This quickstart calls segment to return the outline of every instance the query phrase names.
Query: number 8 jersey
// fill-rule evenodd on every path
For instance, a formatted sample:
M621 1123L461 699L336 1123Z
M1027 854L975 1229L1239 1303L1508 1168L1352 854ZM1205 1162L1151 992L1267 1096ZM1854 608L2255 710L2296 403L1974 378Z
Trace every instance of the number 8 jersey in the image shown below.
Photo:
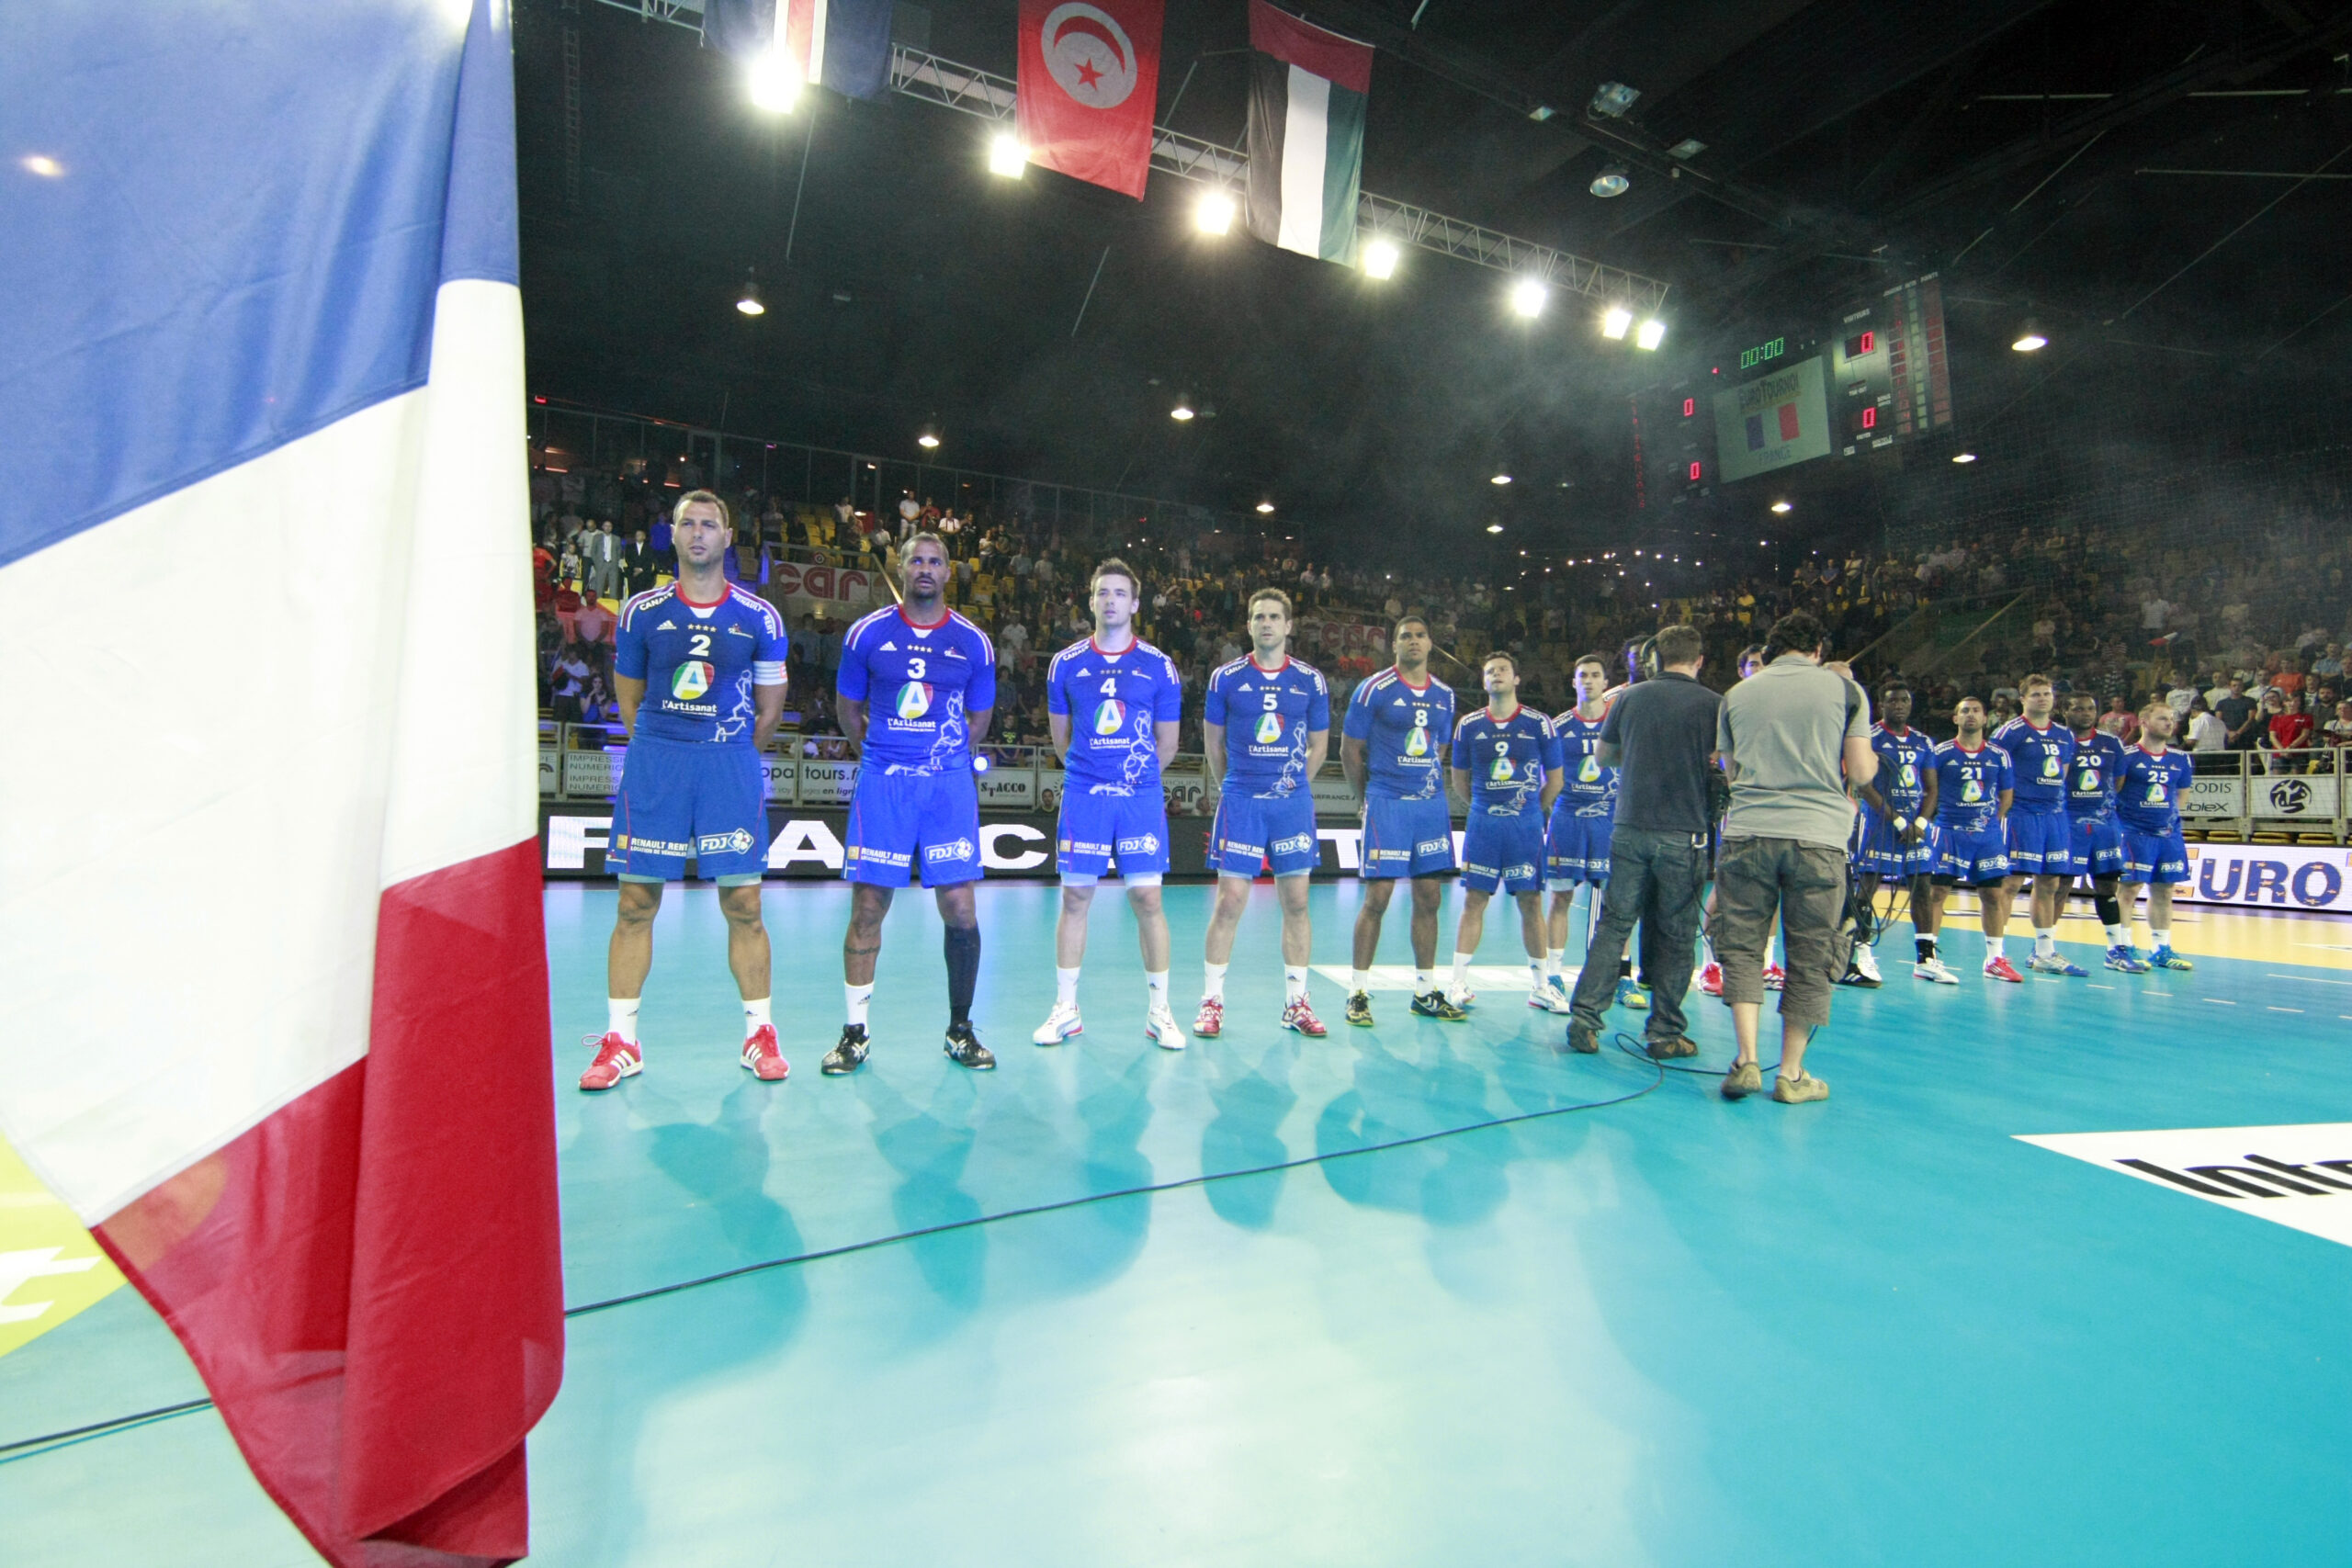
M755 707L754 686L782 683L789 646L780 611L748 591L731 584L725 597L711 604L686 602L673 582L633 596L623 604L616 632L615 670L617 675L646 682L646 693L636 712L634 735L694 742L749 741Z

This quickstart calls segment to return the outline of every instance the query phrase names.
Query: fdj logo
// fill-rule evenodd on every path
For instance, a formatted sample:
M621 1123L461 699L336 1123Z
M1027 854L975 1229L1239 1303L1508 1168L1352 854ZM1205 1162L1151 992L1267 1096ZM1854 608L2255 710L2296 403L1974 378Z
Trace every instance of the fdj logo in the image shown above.
M2311 802L2312 791L2301 780L2290 779L2272 784L2267 797L2271 807L2283 814L2292 815L2301 813L2307 809Z
M927 683L910 682L900 688L895 705L896 716L902 720L921 719L930 709L933 698L933 688Z
M705 695L711 688L715 673L713 665L707 661L687 660L678 664L673 675L672 695L679 701L693 701Z
M1282 715L1268 711L1260 716L1255 730L1255 741L1264 746L1279 742L1282 738L1283 728Z
M1109 737L1120 734L1125 727L1127 713L1126 705L1115 698L1106 700L1099 705L1095 716L1094 731L1097 736Z

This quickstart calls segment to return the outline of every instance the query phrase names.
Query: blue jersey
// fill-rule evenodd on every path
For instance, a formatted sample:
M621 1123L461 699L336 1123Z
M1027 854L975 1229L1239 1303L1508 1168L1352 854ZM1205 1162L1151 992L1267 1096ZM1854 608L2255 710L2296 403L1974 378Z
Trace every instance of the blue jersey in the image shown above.
M1117 653L1104 652L1091 637L1058 652L1049 665L1046 686L1048 712L1071 719L1065 767L1072 784L1131 791L1158 788L1160 778L1156 725L1181 719L1182 696L1182 679L1172 661L1160 650L1138 638Z
M2038 815L2058 815L2065 812L2068 789L2068 769L2078 745L2071 731L2055 722L2038 728L2020 716L2004 724L1992 739L2012 758L2016 783L2012 811Z
M1365 793L1368 798L1425 800L1442 797L1443 752L1454 727L1454 697L1452 689L1431 676L1416 688L1393 666L1366 678L1354 689L1343 720L1343 736L1365 743L1367 777Z
M1935 747L1935 768L1939 786L1936 822L1941 827L1971 834L1992 829L1999 819L1999 793L2014 788L2014 768L2008 754L2000 747L1986 741L1972 751L1954 741L1945 741Z
M2114 810L2126 750L2120 739L2104 731L2095 731L2087 740L2077 737L2076 751L2069 765L2067 805L2070 816L2077 819L2089 820L2106 818Z
M916 625L896 605L870 614L854 624L843 638L836 686L840 697L869 704L862 757L888 768L928 773L970 766L968 715L991 710L996 703L995 657L991 641L973 622L952 611L929 626Z
M1897 734L1882 721L1873 725L1870 741L1881 762L1872 785L1895 817L1916 816L1924 803L1927 776L1935 764L1935 743L1922 732L1907 728Z
M644 682L647 689L635 715L631 734L680 741L752 743L756 686L782 685L789 643L780 611L751 592L732 585L718 602L702 606L686 602L673 583L631 596L622 606L616 630L615 671L617 675Z
M2143 833L2170 833L2179 827L2179 796L2190 787L2194 771L2188 755L2177 751L2149 752L2143 744L2128 749L2118 778L2117 810L2123 826Z
M1619 769L1600 765L1597 755L1606 717L1586 721L1573 708L1555 716L1553 721L1564 773L1563 805L1581 815L1611 816L1618 789Z
M1285 797L1307 784L1306 768L1310 736L1329 728L1328 683L1314 667L1288 658L1272 671L1261 668L1250 655L1219 667L1210 677L1205 694L1204 722L1224 728L1227 762L1222 790L1261 797Z
M1496 720L1486 707L1467 715L1459 724L1453 741L1453 766L1469 773L1472 814L1511 815L1538 808L1546 772L1564 767L1561 742L1549 717L1521 705L1506 720Z

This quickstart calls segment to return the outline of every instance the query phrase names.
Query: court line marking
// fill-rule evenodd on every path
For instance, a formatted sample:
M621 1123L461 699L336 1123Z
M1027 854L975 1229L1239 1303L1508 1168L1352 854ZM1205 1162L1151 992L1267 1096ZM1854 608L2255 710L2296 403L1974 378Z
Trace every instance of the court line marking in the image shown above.
M2301 1014L2305 1010L2275 1006L2267 1006L2267 1010L2282 1013Z
M2307 983L2327 984L2352 987L2352 981L2335 980L2324 977L2272 973L2267 973L2265 977L2303 981Z
M2234 1006L2238 1004L2234 1001L2222 998L2203 998L2199 999L2212 1005L2224 1005Z

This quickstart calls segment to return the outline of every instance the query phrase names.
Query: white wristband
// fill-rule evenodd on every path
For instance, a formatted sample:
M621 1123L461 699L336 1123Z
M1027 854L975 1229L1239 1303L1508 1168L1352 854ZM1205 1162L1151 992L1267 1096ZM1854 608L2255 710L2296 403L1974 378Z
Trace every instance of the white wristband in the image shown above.
M1923 832L1929 827L1929 820L1923 816L1916 818L1913 824L1916 829Z

